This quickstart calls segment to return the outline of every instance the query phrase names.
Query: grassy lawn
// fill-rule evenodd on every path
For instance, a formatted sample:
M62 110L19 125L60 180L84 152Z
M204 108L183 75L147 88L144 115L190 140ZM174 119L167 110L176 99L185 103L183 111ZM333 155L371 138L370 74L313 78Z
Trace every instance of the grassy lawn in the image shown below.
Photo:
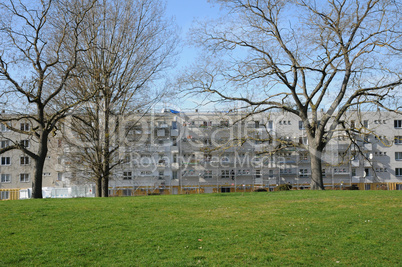
M269 265L362 266L398 266L401 262L401 225L402 191L290 191L267 193L182 195L94 199L54 199L7 201L0 202L0 266L189 266L265 266Z

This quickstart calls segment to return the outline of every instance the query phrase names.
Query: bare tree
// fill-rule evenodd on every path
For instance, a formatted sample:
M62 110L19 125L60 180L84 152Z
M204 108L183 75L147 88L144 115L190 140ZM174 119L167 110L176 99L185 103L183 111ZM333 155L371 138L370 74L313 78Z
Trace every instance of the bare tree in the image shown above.
M71 129L84 143L79 142L74 145L70 139L69 144L76 147L75 152L70 155L77 160L77 166L87 166L97 185L97 196L108 197L109 178L114 167L121 163L118 153L124 141L124 131L120 132L125 115L135 111L145 112L156 100L161 98L164 90L157 89L162 86L153 82L162 77L162 72L171 66L178 38L173 21L166 19L164 15L165 9L165 2L157 0L137 0L133 1L103 0L90 13L87 24L91 26L84 31L86 37L84 46L88 48L86 54L80 59L87 78L84 82L76 83L75 91L77 95L96 89L99 94L82 108L80 113L72 117Z
M0 150L0 154L18 148L35 161L35 172L32 181L32 198L42 198L42 181L43 169L48 149L48 143L51 133L55 133L58 122L76 105L86 100L94 94L90 91L78 98L73 96L65 97L66 85L73 74L73 70L77 67L78 59L82 49L80 45L81 28L88 11L92 8L94 1L17 1L11 0L0 3L0 77L1 81L0 98L8 114L0 116L0 121L8 128L14 132L29 136L37 142L37 146L28 148L16 141L11 145ZM29 126L20 128L15 125L19 122L28 123ZM73 51L69 55L63 51L68 50ZM32 150L37 147L37 152Z
M321 154L336 130L344 127L351 129L344 120L345 113L352 108L366 110L372 105L381 109L392 110L386 103L396 95L402 81L401 64L401 5L399 1L385 0L344 0L340 1L286 0L214 0L228 13L217 21L200 22L191 35L193 41L210 53L202 63L197 65L194 72L184 76L181 82L195 93L208 93L211 101L237 101L252 112L247 115L279 109L297 115L303 121L308 140L308 146L303 146L310 152L312 177L311 189L324 189L321 167L322 163Z

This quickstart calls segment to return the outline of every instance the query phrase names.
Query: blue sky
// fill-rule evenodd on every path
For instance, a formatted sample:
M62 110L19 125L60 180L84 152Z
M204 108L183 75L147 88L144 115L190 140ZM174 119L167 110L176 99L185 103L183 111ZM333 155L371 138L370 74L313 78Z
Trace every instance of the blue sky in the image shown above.
M188 29L192 22L194 17L207 17L218 13L219 9L217 6L213 7L209 4L207 0L167 0L167 15L175 16L178 24L184 29Z
M198 50L194 47L190 47L186 46L186 40L187 34L193 23L194 19L198 19L217 18L220 11L219 6L208 3L208 0L167 0L167 8L166 12L167 17L174 17L178 26L180 27L182 40L181 44L178 64L173 72L174 74L182 70L193 62L197 56ZM172 108L185 109L194 109L195 107L200 108L197 104L199 104L199 99L193 98L188 98L184 99L178 100L180 107L175 107L175 104L161 103L164 106L168 106L172 105ZM204 108L208 110L208 107Z
M193 20L197 18L200 19L217 17L219 13L219 6L210 4L207 0L167 0L167 16L171 16L175 17L177 23L181 29L181 36L184 43L188 31L192 24ZM197 53L196 49L193 47L183 47L183 51L180 55L180 61L178 67L182 67L192 62Z

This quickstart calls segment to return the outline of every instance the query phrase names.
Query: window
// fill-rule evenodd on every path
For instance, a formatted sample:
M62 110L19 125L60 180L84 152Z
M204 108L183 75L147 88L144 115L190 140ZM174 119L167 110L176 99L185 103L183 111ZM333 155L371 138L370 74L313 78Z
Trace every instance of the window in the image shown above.
M1 165L11 165L11 158L9 157L1 157Z
M395 136L394 139L395 144L398 145L402 145L402 136Z
M27 173L23 173L21 174L20 175L20 182L29 182L29 178L31 178L28 176L31 176Z
M308 138L306 137L299 137L299 144L302 144L307 145L308 143Z
M20 130L23 131L29 131L30 130L30 126L29 123L21 123L20 126Z
M395 152L395 160L402 160L402 152Z
M2 140L1 143L1 148L5 148L9 146L9 140Z
M394 127L397 128L402 128L402 120L394 120Z
M1 132L5 132L9 131L9 128L5 125L7 124L1 123L0 126L0 130Z
M11 181L11 175L9 174L1 174L1 183L10 183Z
M228 179L230 175L230 171L228 170L221 170L221 178L224 179Z
M62 172L58 172L57 182L58 181L62 181L63 175L63 173Z
M177 122L176 121L172 121L172 129L177 129Z
M220 121L220 126L224 127L228 127L229 125L229 121Z
M267 128L269 129L273 129L273 121L271 120L269 121L267 121Z
M322 177L326 177L326 169L322 169Z
M300 169L299 172L299 177L303 177L301 178L305 177L308 177L308 170L306 169Z
M364 128L369 128L369 121L368 120L364 120L363 123Z
M164 171L159 171L158 175L158 179L161 180L165 179L164 178Z
M123 189L122 192L122 196L131 196L132 194L132 189Z
M131 180L132 178L132 172L123 172L123 180Z
M260 122L259 121L255 121L255 128L259 128L260 126Z
M1 192L0 197L0 199L9 199L10 198L9 195L9 191L1 191L0 194Z
M395 175L398 176L402 176L402 168L396 168L395 171Z
M29 140L21 140L20 143L21 146L25 148L29 148L29 144L30 144Z
M352 172L352 176L357 176L357 169L356 168L352 168L351 170Z
M255 169L255 178L259 179L262 178L261 170L257 169L256 171Z
M280 169L280 174L292 174L292 172L293 174L292 169L286 168L284 169Z
M305 128L303 121L299 121L299 128L300 130L304 130Z
M204 179L212 179L212 170L204 170Z
M212 144L211 139L207 138L205 139L204 140L204 144L207 145L211 145Z
M27 156L21 156L20 159L20 165L29 165L30 161L30 158Z
M355 128L355 121L353 119L351 122L351 127L352 129Z

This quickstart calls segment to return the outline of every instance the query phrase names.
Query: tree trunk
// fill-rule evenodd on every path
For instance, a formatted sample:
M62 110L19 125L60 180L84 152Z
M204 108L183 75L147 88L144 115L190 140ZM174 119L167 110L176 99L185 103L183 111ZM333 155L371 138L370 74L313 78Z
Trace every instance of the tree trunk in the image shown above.
M324 187L322 175L322 151L324 150L320 149L312 148L310 146L311 164L311 185L310 183L311 190L322 190L326 189Z
M34 175L32 181L32 198L43 198L42 191L42 186L43 172L44 162L46 161L42 157L36 160L35 161L35 166Z
M101 197L102 195L102 181L101 177L97 177L95 182L96 184L96 189L95 196L97 197Z
M108 177L103 177L102 180L102 197L107 197L109 196L108 187L108 183L109 181Z
M42 192L43 176L43 170L48 150L48 134L47 132L43 132L41 137L40 138L39 146L38 157L35 161L35 165L34 176L32 180L32 198L43 198Z
M104 126L103 133L104 135L103 154L102 175L103 173L102 182L102 197L108 197L109 195L108 193L110 169L110 136L109 121L110 117L109 102L109 94L105 92L104 99L104 113L103 111L104 119L103 117L104 121L103 120Z

